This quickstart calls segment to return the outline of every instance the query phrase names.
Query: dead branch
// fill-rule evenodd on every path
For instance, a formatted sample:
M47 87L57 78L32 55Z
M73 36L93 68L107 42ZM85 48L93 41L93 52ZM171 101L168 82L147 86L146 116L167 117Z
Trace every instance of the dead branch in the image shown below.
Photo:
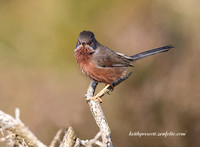
M0 111L0 131L3 137L4 135L4 131L6 131L8 135L4 137L0 138L0 142L8 141L9 142L8 145L14 147L12 146L19 147L48 147L45 145L37 139L35 135L23 124L19 117L20 116L20 112L17 108L15 112L16 118L14 118L11 116L7 114L2 111ZM72 127L67 128L69 129L61 129L58 131L51 144L50 147L74 147L76 142L77 137ZM75 147L80 147L81 144L77 146Z
M102 147L113 147L113 145L111 139L111 132L105 116L98 100L96 99L97 100L92 100L88 101L88 102L90 109L91 112L100 130L102 139ZM86 94L86 101L92 97L94 96L95 90L97 86L98 83L94 81L92 81L91 84L90 84ZM111 86L104 90L104 91L100 97L104 96L106 93L110 92L111 89L119 84L123 81L127 79L132 73L132 72L130 73L124 77L113 83L112 86Z
M112 146L111 136L111 132L109 127L105 116L98 100L97 99L95 100L88 101L88 102L90 109L91 112L100 130L102 138L103 143L102 146L105 147L112 147L113 145ZM96 82L92 81L87 91L86 95L86 99L90 99L89 98L93 97L97 84Z
M98 132L94 138L90 140L79 140L81 139L77 140L79 145L82 145L88 147L92 147L92 145L97 144L95 145L102 146L102 142L101 142L98 140L101 135L101 132ZM74 146L77 147L79 146Z
M66 133L65 134L63 139L59 147L74 147L75 143L77 137L72 127L69 127Z
M9 115L1 111L0 112L0 129L9 131L9 135L3 138L5 138L5 140L13 140L11 141L15 144L17 142L22 145L20 146L37 147L46 147L46 145L45 145L37 139L31 131L23 124L19 118L20 113L18 108L17 110L16 108L16 119ZM4 139L2 140L3 142L4 140Z
M67 130L65 129L60 129L56 134L51 143L49 147L59 147L59 146L61 143L64 137Z

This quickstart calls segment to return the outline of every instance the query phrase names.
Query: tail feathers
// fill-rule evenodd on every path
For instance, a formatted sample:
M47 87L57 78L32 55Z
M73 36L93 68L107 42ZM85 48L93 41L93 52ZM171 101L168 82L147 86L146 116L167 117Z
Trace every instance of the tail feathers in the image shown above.
M169 45L165 46L153 49L140 53L136 54L132 56L129 56L133 59L131 60L134 61L147 57L161 52L165 52L169 50L175 46L172 45Z

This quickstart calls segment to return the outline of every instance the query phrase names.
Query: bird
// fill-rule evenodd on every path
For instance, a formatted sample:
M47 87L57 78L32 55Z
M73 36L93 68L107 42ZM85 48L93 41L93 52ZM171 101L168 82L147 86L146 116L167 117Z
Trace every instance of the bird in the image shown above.
M126 75L127 70L129 67L133 67L132 63L137 60L153 55L158 53L165 52L169 50L175 46L171 45L168 45L148 50L134 55L128 56L110 49L107 47L101 44L97 41L93 32L84 30L84 31L80 32L74 53L75 53L75 58L82 72L92 80L98 83L105 83L106 87L98 93L98 94L88 100L98 99L101 103L102 101L100 97L100 96L103 90L109 87L110 85L112 88L112 83L113 83Z

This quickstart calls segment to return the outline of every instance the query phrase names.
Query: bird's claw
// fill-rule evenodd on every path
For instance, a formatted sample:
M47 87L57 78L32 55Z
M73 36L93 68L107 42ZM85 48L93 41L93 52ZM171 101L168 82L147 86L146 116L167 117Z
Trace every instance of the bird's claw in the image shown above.
M86 102L87 102L91 100L95 100L95 99L99 100L100 103L104 102L103 101L100 97L96 95L97 96L92 97L87 99Z
M114 88L114 86L110 84L107 84L106 87L105 87L96 95L92 97L87 99L86 102L90 101L91 100L98 99L101 104L103 101L100 97L102 97L105 93L105 92L108 88L109 91L106 93L111 94L108 92L112 92Z

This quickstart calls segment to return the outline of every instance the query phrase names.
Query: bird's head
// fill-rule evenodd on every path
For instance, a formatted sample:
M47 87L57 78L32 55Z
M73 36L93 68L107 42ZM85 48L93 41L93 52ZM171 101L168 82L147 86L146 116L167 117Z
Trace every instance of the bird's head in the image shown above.
M76 48L80 46L87 47L89 47L93 49L94 51L97 47L97 42L95 38L94 33L90 31L82 31L79 35L78 42L77 40Z

